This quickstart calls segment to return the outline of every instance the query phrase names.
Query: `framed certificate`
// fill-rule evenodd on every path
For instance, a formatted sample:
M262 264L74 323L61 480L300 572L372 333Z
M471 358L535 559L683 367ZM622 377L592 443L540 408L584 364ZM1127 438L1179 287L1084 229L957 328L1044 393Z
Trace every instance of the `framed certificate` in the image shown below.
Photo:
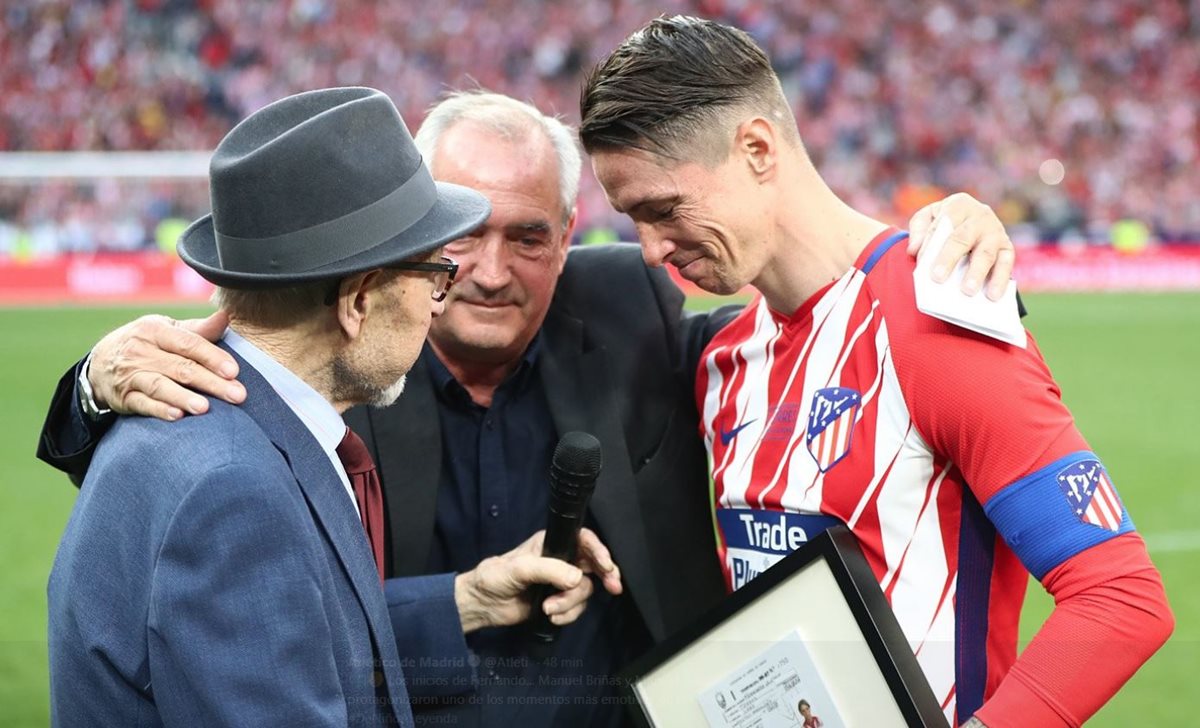
M694 624L664 641L624 670L622 683L636 722L645 728L835 728L846 726L916 726L946 728L947 721L853 534L844 526L835 526L819 535L732 594Z

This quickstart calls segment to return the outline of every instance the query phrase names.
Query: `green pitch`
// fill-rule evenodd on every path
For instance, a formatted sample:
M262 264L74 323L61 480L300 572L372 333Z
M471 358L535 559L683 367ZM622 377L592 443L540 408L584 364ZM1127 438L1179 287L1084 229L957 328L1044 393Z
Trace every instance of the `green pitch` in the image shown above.
M1200 450L1200 294L1124 295L1027 296L1032 314L1026 322L1036 336L1086 437L1102 457L1165 579L1178 624L1173 638L1089 725L1104 726L1190 724L1200 707L1200 698L1190 683L1200 655ZM62 370L104 332L141 312L130 308L96 309L0 309L0 461L5 463L0 489L0 552L5 559L0 584L0 722L7 726L40 726L48 724L45 630L45 584L58 540L76 493L64 477L34 459L36 438L49 396ZM1022 627L1026 640L1052 607L1037 583L1032 582ZM174 316L192 315L200 309L164 310ZM698 308L713 305L705 300L693 302Z

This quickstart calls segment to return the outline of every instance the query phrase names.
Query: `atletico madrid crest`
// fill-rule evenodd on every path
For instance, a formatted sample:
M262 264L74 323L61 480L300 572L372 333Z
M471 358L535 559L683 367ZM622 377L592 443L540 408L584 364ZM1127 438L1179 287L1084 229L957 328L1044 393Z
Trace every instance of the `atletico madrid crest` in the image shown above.
M854 425L861 403L861 394L855 390L841 387L819 389L815 393L809 415L806 437L807 448L822 472L826 472L847 454L851 444Z
M1123 517L1123 507L1105 469L1098 460L1085 460L1066 467L1058 473L1057 480L1060 488L1077 516L1082 521L1115 532L1119 530Z

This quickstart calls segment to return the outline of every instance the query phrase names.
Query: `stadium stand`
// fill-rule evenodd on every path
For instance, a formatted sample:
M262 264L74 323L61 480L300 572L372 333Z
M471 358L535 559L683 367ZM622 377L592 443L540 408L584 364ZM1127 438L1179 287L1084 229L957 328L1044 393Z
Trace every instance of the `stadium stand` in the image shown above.
M579 79L590 63L655 14L682 12L718 18L751 31L776 62L809 150L828 181L854 206L895 221L947 190L968 190L995 206L1017 240L1110 242L1116 229L1162 241L1200 240L1200 43L1200 0L1048 0L998 4L980 0L840 0L835 4L732 0L621 0L581 3L528 0L386 3L363 0L7 0L0 11L4 32L0 44L0 151L208 150L239 119L269 101L303 89L359 83L385 90L415 127L427 106L447 89L480 86L525 98L576 121ZM162 222L195 217L208 207L203 184L154 181L16 181L0 172L0 255L40 256L65 251L159 248ZM596 228L632 235L587 173L581 196L581 232ZM1062 182L1047 159L1064 162Z

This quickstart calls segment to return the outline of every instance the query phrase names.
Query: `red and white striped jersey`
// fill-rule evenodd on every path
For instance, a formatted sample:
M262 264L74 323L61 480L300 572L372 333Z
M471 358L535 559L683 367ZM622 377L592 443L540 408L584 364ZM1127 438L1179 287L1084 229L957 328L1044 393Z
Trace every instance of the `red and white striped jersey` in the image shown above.
M1099 463L1077 431L1031 336L1028 350L1014 347L918 313L913 294L913 261L897 243L906 235L890 229L871 242L848 273L816 294L790 317L772 311L760 296L710 342L702 358L696 385L702 432L710 454L721 559L729 587L736 589L831 523L843 522L855 533L933 689L953 726L974 713L1015 661L1018 619L1029 571L1039 577L1079 550L1133 528ZM1061 540L1044 538L1045 529L1065 534ZM1087 509L1107 511L1088 520Z

